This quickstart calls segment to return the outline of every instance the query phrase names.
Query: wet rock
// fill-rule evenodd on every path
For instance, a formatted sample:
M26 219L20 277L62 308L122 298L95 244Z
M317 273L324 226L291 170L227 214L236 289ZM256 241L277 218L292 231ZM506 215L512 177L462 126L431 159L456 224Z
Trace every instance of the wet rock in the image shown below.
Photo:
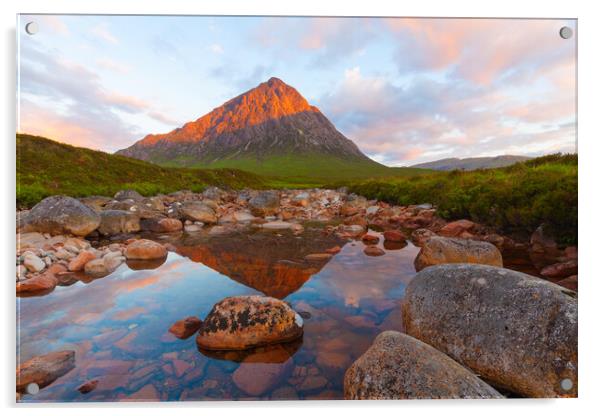
M87 250L81 252L74 258L69 262L68 266L68 270L73 272L80 271L84 270L85 265L90 261L95 260L96 256L94 252Z
M187 339L200 329L202 322L200 319L194 316L191 316L175 322L169 329L169 332L178 338L183 339Z
M182 222L180 220L173 218L153 218L149 219L144 219L140 221L141 229L158 233L167 233L176 232L182 230L183 226Z
M577 260L570 260L570 261L559 263L557 263L544 267L540 272L541 275L547 278L554 279L560 279L575 275L578 273L578 264Z
M94 390L98 386L99 380L97 379L92 379L94 380L89 380L78 386L77 390L82 394L87 394Z
M279 210L280 206L280 197L277 191L261 191L255 196L249 200L248 205L250 210L253 215L263 217L277 214Z
M141 201L145 198L135 190L128 189L130 190L121 190L117 192L114 196L114 199L118 201L129 200L137 201Z
M301 392L308 392L324 388L328 384L328 380L324 377L320 375L309 375L297 386L297 390Z
M363 234L364 234L365 230L365 227L360 225L343 225L339 227L339 230L343 233L350 236L351 237L358 237Z
M31 272L40 272L47 267L46 266L45 262L33 253L28 253L24 255L23 265Z
M33 232L48 233L52 235L67 234L72 234L78 236L86 236L96 229L100 224L100 217L98 213L76 199L65 196L51 196L43 200L34 206L28 214L26 223L22 229L25 232Z
M370 246L365 247L364 252L365 255L370 256L376 257L377 256L381 256L385 254L385 251L380 248L372 245Z
M23 281L18 282L16 286L16 293L20 295L27 295L50 291L54 289L58 283L56 276L57 273L66 271L65 267L60 264L52 264L44 273L35 276Z
M527 397L572 397L577 395L577 301L573 292L539 278L506 269L481 265L459 264L446 264L427 268L417 274L407 287L402 304L402 317L406 332L436 348L477 373L494 385Z
M111 272L108 268L104 260L102 259L95 259L85 263L84 270L87 275L97 278L106 276Z
M416 270L419 271L429 266L448 263L473 263L484 264L501 267L503 263L501 253L493 244L485 242L455 238L433 237L425 242L414 262Z
M313 253L305 256L305 260L312 262L319 262L326 261L330 260L333 256L332 254L328 253Z
M362 236L362 241L367 244L376 244L379 242L380 238L379 236L374 234L367 233Z
M346 399L364 400L387 399L391 400L402 399L414 399L503 398L496 390L479 379L476 375L436 349L408 335L393 331L387 331L378 335L369 349L346 371L344 379L344 394Z
M405 236L401 231L395 230L386 230L388 231L384 231L383 236L385 241L392 242L397 242L399 243L407 241Z
M303 333L303 320L288 304L275 298L258 296L236 296L226 298L215 305L204 321L197 338L197 343L200 348L215 350L230 350L245 349L258 346L290 341L301 337Z
M101 221L98 231L101 235L114 235L124 233L131 233L140 231L140 219L137 214L129 211L115 210L105 210L100 213Z
M16 386L17 392L26 393L27 386L33 383L37 384L39 388L43 388L49 385L57 379L72 370L75 366L75 352L70 350L59 351L35 357L18 366L16 373Z
M179 207L179 211L184 218L193 221L197 221L208 224L213 224L217 223L217 218L214 209L209 206L204 202L194 201L186 201Z
M465 232L469 232L477 225L473 222L468 220L462 219L463 220L454 221L447 224L439 231L439 235L446 237L457 237L461 235Z
M239 389L252 396L259 396L270 390L281 382L293 368L293 363L291 358L283 363L268 363L243 361L233 374L232 379L234 383Z
M131 243L126 247L125 254L126 259L138 260L161 259L167 257L167 252L166 248L162 245L156 242L150 240L144 239L140 239Z

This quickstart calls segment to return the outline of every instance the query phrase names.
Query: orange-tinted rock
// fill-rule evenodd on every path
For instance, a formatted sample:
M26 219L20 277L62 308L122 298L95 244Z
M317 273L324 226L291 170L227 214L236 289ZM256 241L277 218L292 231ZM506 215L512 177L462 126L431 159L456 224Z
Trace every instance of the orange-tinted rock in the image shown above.
M433 237L425 242L414 262L416 270L419 271L429 266L450 263L474 263L502 267L503 263L501 253L493 244L481 241L468 240L456 238Z
M87 381L86 382L80 385L77 389L80 393L85 394L89 393L95 389L98 385L99 381L98 379L95 379Z
M447 237L455 237L459 236L464 232L468 232L473 229L476 224L474 222L467 220L464 219L452 222L445 225L439 232L440 235Z
M20 295L26 295L50 291L54 289L58 283L56 275L58 273L66 272L66 268L60 264L53 264L43 273L26 280L17 283L16 288L16 293Z
M158 224L163 232L171 232L180 231L183 227L183 225L181 221L177 219L171 218L164 218L160 220L159 219Z
M162 245L156 242L149 240L144 239L140 239L133 242L129 244L126 248L125 252L125 256L127 259L142 260L155 259L159 259L163 258L167 256L167 252L166 248Z
M383 233L383 234L385 241L396 242L405 242L406 239L404 234L401 232L397 230L388 230Z
M82 271L84 268L86 263L90 261L95 259L96 257L94 253L90 251L81 251L78 255L69 262L68 269L71 271Z
M378 247L373 245L372 245L365 247L364 252L367 256L381 256L385 254L385 251Z
M378 243L380 239L378 235L367 233L362 236L362 241L367 244L376 244Z
M556 279L560 279L575 275L578 273L578 264L577 260L571 260L566 262L561 263L557 263L544 267L540 272L541 275L547 278Z
M428 240L432 237L437 235L432 231L427 229L421 228L414 230L411 235L411 239L414 244L418 246L422 246Z
M177 338L184 339L188 338L200 329L202 322L200 319L194 316L191 316L184 319L180 320L175 323L169 328L169 332L175 335Z
M334 255L339 253L341 251L341 247L339 246L336 246L329 248L323 251L327 252L326 253Z
M578 277L577 275L573 275L563 279L556 283L559 285L573 291L577 292L578 290Z
M309 261L317 261L317 262L330 260L332 258L332 254L328 253L312 253L314 254L309 254L305 256L305 259Z
M44 388L60 377L66 374L75 367L75 352L70 350L54 352L35 357L18 366L16 373L16 387L18 392L25 393L28 385L33 383L37 384L39 388Z
M203 322L197 338L197 343L200 348L214 350L234 350L243 349L283 342L291 341L302 336L303 332L303 319L286 303L274 298L258 296L236 296L226 298L215 305Z

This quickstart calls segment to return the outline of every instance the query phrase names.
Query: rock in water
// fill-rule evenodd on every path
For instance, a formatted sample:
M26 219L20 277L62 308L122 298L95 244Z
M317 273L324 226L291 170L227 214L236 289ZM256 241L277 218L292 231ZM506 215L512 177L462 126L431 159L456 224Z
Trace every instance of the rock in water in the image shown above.
M37 356L18 366L16 373L16 386L17 392L25 393L29 384L36 383L40 389L49 385L57 379L72 370L75 366L75 352L70 350L63 351L53 352L45 355Z
M206 224L214 224L217 222L217 218L214 209L209 206L203 202L195 201L189 201L184 203L179 207L179 211L185 219L202 222Z
M280 207L280 198L278 192L272 191L261 191L254 197L249 201L249 207L252 214L258 216L263 217L276 214Z
M252 396L260 396L274 387L284 378L289 374L294 366L293 362L290 358L283 363L277 363L261 362L261 353L245 359L233 374L232 379L237 387L246 393Z
M138 215L129 211L117 210L105 210L100 213L101 221L98 232L103 235L114 235L124 233L140 232L140 219Z
M485 398L504 398L497 391L478 378L475 374L436 349L410 336L394 331L385 331L377 336L371 347L345 371L344 390L345 399L361 399L365 400L384 399L428 399Z
M198 318L194 316L191 316L175 322L169 329L168 331L178 338L183 339L187 339L197 331L199 330L203 322Z
M41 201L32 208L27 216L26 224L23 227L23 231L28 232L34 231L53 235L66 234L72 234L78 236L86 236L100 226L100 217L98 213L91 208L85 205L76 199L65 196L51 196Z
M510 270L490 266L466 264L449 264L430 267L418 273L407 287L402 305L402 314L404 326L408 334L429 344L470 368L494 385L527 397L573 397L577 395L577 301L573 292L541 279Z
M163 258L167 256L167 249L162 245L156 242L150 240L144 239L139 239L129 244L126 248L125 252L125 256L127 259L140 260L159 259Z
M212 350L237 350L290 341L301 337L303 333L303 319L286 303L274 298L262 296L236 296L226 298L216 304L203 322L197 338L197 343L200 348Z
M439 264L454 263L472 263L483 264L502 267L503 263L501 254L497 248L492 244L487 242L455 238L433 237L425 241L414 263L418 272L426 267Z

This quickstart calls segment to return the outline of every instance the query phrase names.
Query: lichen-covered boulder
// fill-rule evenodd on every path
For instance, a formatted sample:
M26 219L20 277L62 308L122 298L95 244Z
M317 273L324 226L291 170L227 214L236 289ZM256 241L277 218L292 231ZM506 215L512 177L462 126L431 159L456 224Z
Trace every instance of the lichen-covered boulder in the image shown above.
M215 305L203 322L197 338L197 343L200 348L212 350L237 350L290 341L301 337L303 333L303 319L287 303L274 298L262 296L236 296L226 298Z
M427 268L418 273L407 287L402 305L402 317L406 332L441 351L474 371L494 385L526 397L572 397L577 395L577 301L573 292L545 280L502 268L470 264L446 264Z
M140 231L140 219L137 214L129 211L117 210L105 210L100 213L101 221L98 231L101 235L114 235L124 233L131 233Z
M426 267L439 264L456 263L472 263L483 264L502 267L503 263L500 251L492 244L487 242L455 238L437 237L431 237L424 243L414 263L418 272Z
M46 387L60 377L72 370L75 366L75 352L70 350L59 351L35 357L19 365L16 371L16 391L22 393L26 392L27 386L34 383L40 388Z
M478 378L475 374L436 349L410 336L394 331L385 331L377 336L370 348L347 369L344 379L344 394L346 399L414 399L503 398L496 390Z
M46 198L37 204L30 210L22 229L23 232L33 232L48 233L52 235L67 234L72 234L78 236L86 236L96 229L100 224L100 217L98 213L91 208L74 198L59 195Z

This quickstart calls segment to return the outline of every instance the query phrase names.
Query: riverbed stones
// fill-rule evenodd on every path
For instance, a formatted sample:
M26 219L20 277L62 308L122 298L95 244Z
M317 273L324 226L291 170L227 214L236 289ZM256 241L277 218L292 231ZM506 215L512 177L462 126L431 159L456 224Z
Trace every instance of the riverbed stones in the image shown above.
M473 222L468 220L463 219L461 220L454 221L445 225L439 232L440 235L448 237L456 237L461 236L464 232L469 232L477 225Z
M216 304L204 320L196 340L200 348L212 350L238 350L295 340L303 335L303 319L286 303L274 298L262 296L236 296L226 298Z
M49 385L57 379L75 368L75 352L71 350L58 351L47 354L34 357L18 366L16 373L16 386L17 392L26 393L29 385L35 383L39 388L43 388Z
M83 270L86 264L90 261L94 260L96 257L95 253L89 250L82 251L74 258L69 262L68 267L69 271L79 271Z
M200 319L194 316L190 316L176 322L169 328L169 332L178 338L183 339L187 339L200 329L202 322Z
M418 272L426 267L439 264L454 263L473 263L484 264L501 267L503 265L500 251L492 244L487 242L455 238L437 237L432 237L425 241L414 263Z
M159 243L145 239L138 239L127 245L124 255L125 254L126 259L131 260L140 260L161 259L167 256L167 249Z
M402 306L404 328L408 334L427 343L468 367L496 386L526 397L574 397L577 393L577 301L573 292L544 280L518 272L491 266L471 264L447 264L427 268L418 273L407 286Z
M111 272L107 266L106 262L102 259L95 259L90 261L85 264L84 269L85 273L90 276L96 278L103 277L107 275Z
M131 233L140 231L140 219L138 215L130 211L116 210L105 210L100 213L101 221L98 231L101 235L114 235L124 233Z
M96 229L100 224L100 217L98 213L74 198L59 195L46 198L37 204L30 210L22 230L26 232L34 232L47 233L52 235L67 234L72 234L78 236L86 236Z
M121 190L117 192L114 196L114 199L119 201L128 200L138 201L142 201L144 198L141 194L134 190L129 189L127 190Z
M452 399L467 398L471 399L504 398L496 390L481 380L473 373L441 352L421 341L396 331L385 331L377 336L372 345L345 373L344 382L344 394L346 399L364 400L385 399Z
M260 191L253 197L249 200L248 205L251 212L254 216L264 217L277 214L280 208L280 194L276 191Z
M185 219L193 221L198 221L207 224L213 224L217 223L217 217L214 209L204 202L198 201L185 201L178 209L179 211L184 218Z
M23 264L30 272L40 272L46 268L46 264L41 258L34 254L29 252L24 255Z

